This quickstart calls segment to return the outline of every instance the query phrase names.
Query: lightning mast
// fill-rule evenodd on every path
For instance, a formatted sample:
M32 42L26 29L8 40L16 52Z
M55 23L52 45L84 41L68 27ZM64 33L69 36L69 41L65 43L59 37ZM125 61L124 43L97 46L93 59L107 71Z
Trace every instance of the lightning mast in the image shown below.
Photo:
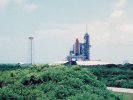
M29 49L30 53L29 51L30 58L30 62L28 63L32 65L33 63L33 43L34 37L28 37L30 43L29 47L30 47Z

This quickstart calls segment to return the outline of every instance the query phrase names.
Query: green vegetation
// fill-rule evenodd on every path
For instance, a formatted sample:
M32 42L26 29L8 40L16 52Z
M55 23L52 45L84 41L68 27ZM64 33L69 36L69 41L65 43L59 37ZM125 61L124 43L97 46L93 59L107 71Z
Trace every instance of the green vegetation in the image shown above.
M0 71L13 70L17 69L21 67L19 64L0 64Z
M83 68L78 67L67 67L62 65L58 66L41 65L39 66L33 65L35 66L24 68L20 68L16 69L6 70L6 67L4 70L0 71L0 100L122 100L111 92L107 90L105 85L99 81L98 82L97 78L93 75L87 70Z
M89 71L93 73L93 74L97 76L98 80L102 81L103 82L108 86L113 87L129 88L132 88L133 90L133 65L131 64L120 65L116 65L110 64L112 65L107 65L101 66L97 65L99 66L89 66L87 67Z

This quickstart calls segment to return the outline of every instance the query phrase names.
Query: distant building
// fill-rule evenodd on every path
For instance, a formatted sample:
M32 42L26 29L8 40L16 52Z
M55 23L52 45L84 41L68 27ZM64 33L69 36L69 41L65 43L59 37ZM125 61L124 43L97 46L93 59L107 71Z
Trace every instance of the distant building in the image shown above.
M91 48L89 35L87 32L84 37L84 43L80 43L77 37L75 44L73 46L73 50L70 51L68 57L67 55L67 60L70 61L75 60L75 61L79 60L84 61L89 61L90 59L90 46Z

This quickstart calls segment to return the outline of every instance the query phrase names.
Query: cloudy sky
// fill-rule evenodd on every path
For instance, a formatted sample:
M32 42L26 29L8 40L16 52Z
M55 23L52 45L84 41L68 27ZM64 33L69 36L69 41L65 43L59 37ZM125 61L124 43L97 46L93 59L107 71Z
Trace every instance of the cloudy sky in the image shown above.
M28 49L29 44L28 39L29 36L34 36L34 59L35 63L43 63L52 62L65 59L69 52L75 40L75 38L79 38L80 41L83 42L83 37L86 31L86 23L88 26L88 32L90 36L91 40L91 60L97 60L101 59L103 61L118 63L122 63L124 61L128 61L133 64L133 8L132 3L133 5L133 0L0 0L0 63L11 63L24 62L24 63L28 62Z

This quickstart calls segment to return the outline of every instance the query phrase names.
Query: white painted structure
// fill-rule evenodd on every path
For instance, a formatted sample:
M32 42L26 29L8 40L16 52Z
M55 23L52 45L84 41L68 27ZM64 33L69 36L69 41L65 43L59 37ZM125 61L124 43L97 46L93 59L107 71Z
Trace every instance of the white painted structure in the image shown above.
M78 65L82 65L86 66L91 65L101 65L114 64L112 63L100 61L76 61ZM55 65L64 64L68 62L66 61L58 61L50 64L51 65Z

